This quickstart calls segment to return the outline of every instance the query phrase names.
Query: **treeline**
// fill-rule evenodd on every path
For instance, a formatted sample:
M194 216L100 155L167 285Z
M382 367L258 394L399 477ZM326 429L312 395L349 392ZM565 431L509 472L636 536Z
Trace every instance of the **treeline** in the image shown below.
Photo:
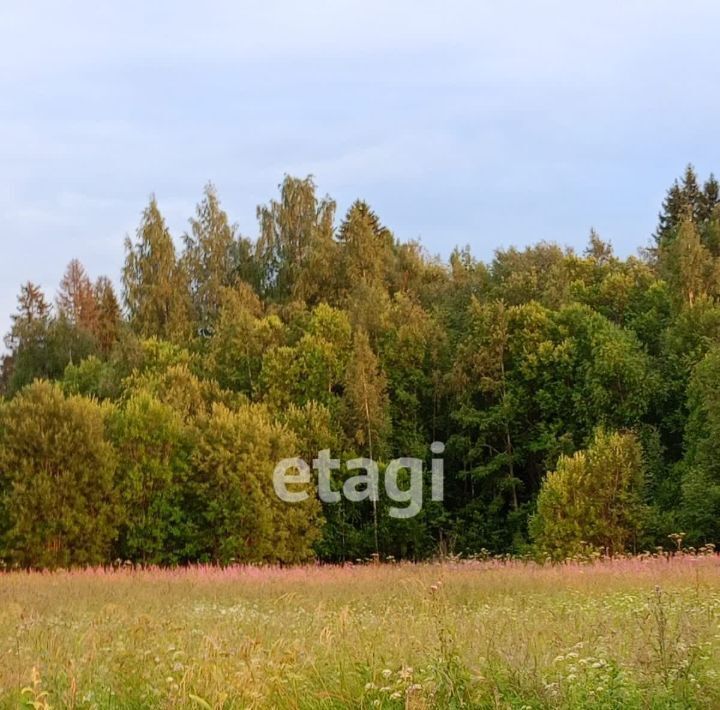
M612 552L669 544L668 536L682 532L694 546L720 539L720 271L720 188L713 177L701 184L691 166L668 192L651 246L639 257L620 259L594 231L583 254L548 243L497 252L488 265L475 259L468 249L455 249L447 263L430 256L416 243L400 243L366 203L358 201L338 220L333 200L319 197L312 179L285 178L278 198L258 208L259 236L249 240L232 224L209 184L178 250L153 197L132 240L127 238L120 296L107 277L92 281L78 260L70 262L53 304L32 282L21 288L2 366L0 416L0 557L9 564L51 566L127 560L165 564L195 561L300 561L314 556L333 561L388 555L417 559L441 552L526 552L531 544L553 558L591 548ZM309 462L324 448L343 461L365 455L382 463L403 455L431 460L430 442L445 441L445 504L430 501L409 521L386 516L387 503L287 504L275 497L270 474L279 458L299 455Z

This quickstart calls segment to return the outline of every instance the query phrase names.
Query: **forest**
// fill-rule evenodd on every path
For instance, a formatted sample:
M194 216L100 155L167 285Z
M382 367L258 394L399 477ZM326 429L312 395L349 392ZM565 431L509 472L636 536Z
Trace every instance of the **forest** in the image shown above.
M372 558L417 560L445 555L525 555L548 559L692 546L709 548L720 539L720 218L720 185L712 175L704 180L689 166L667 191L653 235L638 235L639 255L621 259L594 230L583 253L551 243L498 250L488 264L474 257L469 248L455 248L447 261L427 253L420 243L399 241L367 203L358 200L341 216L332 198L320 196L312 178L285 177L275 198L257 208L258 237L246 238L226 214L213 184L208 184L184 235L171 235L155 198L150 199L134 235L127 238L120 280L90 276L77 258L70 261L55 295L28 281L20 289L0 375L0 561L7 566L47 568L119 563L151 564L344 562ZM290 506L273 495L271 473L278 459L295 455L310 461L324 448L343 461L363 455L381 462L408 455L430 462L433 441L444 442L444 502L429 500L417 516L401 521L386 514L389 501L324 503L315 498Z

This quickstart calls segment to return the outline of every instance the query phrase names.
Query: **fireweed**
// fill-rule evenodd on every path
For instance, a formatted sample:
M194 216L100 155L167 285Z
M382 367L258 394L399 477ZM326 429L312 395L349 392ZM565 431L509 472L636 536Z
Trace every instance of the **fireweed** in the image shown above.
M375 502L379 501L379 482L380 476L378 464L370 458L354 458L345 462L345 467L348 471L361 470L365 472L346 479L341 490L334 490L331 485L331 472L341 468L341 460L332 458L329 448L320 451L312 467L317 472L317 495L324 503L339 503L343 496L352 503L367 500ZM424 463L422 459L411 457L403 457L390 460L384 471L384 487L388 498L395 503L405 503L402 507L390 506L388 512L391 517L401 519L410 519L421 511L423 504L423 481ZM278 497L285 502L296 503L306 500L310 496L306 487L313 482L311 468L305 460L298 456L280 460L273 472L273 486ZM431 500L442 501L444 497L444 466L442 458L433 458L431 464ZM445 451L444 443L435 440L430 446L431 453L439 455ZM403 478L409 480L409 485L402 489L399 482L400 471L405 471L409 474ZM289 491L288 486L294 487Z

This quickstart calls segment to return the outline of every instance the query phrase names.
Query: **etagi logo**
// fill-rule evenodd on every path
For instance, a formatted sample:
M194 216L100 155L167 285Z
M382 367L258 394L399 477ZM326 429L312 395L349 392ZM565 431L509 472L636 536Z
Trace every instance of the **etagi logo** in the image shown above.
M346 461L345 467L348 471L361 470L365 472L346 479L341 490L332 490L331 485L331 471L340 470L341 460L330 458L330 449L323 449L313 461L313 468L317 473L317 490L320 500L326 503L339 503L343 495L348 501L357 502L368 500L375 502L379 500L379 467L373 459L357 458ZM421 511L423 503L423 459L403 457L390 461L384 471L384 485L388 498L396 503L405 503L403 507L391 506L388 511L391 518L410 519ZM303 458L295 457L281 460L274 469L273 478L274 489L279 498L285 502L296 503L306 500L309 496L308 490L288 490L288 486L307 486L313 479L310 467ZM444 466L442 458L433 458L431 465L431 500L441 502L444 498ZM429 448L435 456L444 453L445 445L435 440ZM408 475L401 478L409 480L408 486L401 488L398 480L401 471L407 471Z

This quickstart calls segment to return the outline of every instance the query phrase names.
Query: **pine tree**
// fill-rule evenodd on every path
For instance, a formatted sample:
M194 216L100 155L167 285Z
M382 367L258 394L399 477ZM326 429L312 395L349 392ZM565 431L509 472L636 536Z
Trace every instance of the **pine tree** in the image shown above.
M458 404L454 417L462 427L470 426L474 442L472 460L482 475L501 473L503 480L498 487L509 492L513 510L518 508L517 486L520 482L516 475L516 457L513 427L517 413L516 398L512 396L508 370L510 366L510 313L503 301L496 301L485 305L474 299L467 313L467 334L459 346L452 381L458 396ZM494 452L495 456L488 460L486 452Z
M704 184L702 192L699 199L699 217L701 223L705 223L713 217L716 209L720 202L720 184L712 172Z

